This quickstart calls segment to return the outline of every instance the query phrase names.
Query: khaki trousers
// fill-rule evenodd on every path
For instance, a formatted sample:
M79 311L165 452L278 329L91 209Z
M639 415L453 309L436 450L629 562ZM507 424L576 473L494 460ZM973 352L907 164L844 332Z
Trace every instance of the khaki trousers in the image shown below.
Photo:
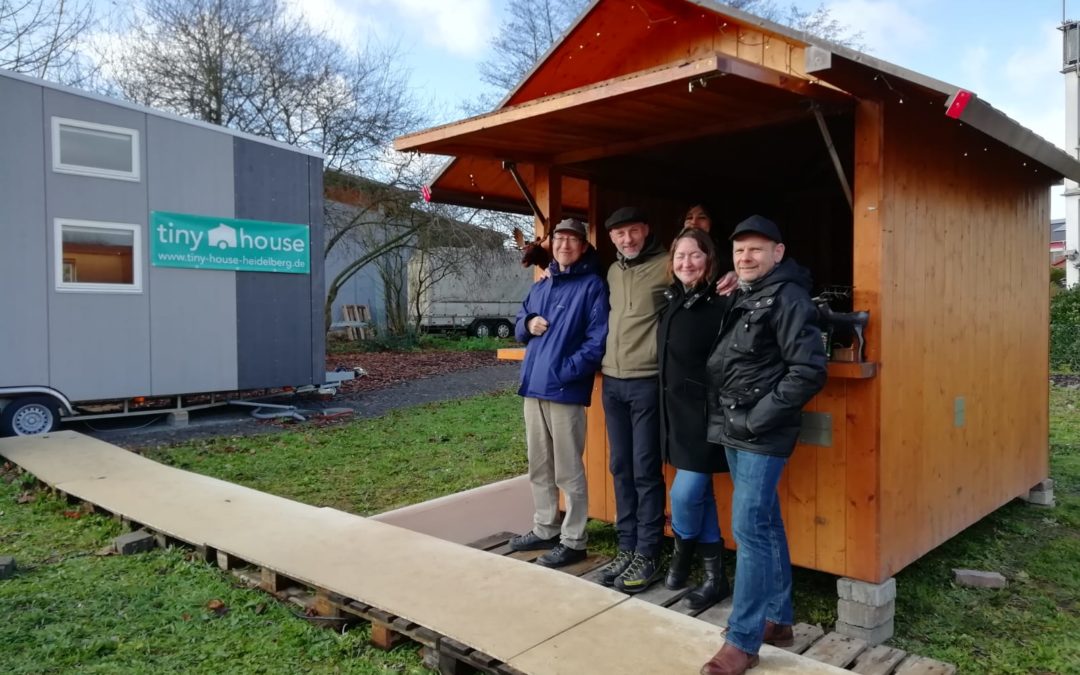
M534 502L534 534L546 540L561 534L560 541L567 548L582 549L586 547L586 525L588 513L587 488L583 459L586 430L585 406L559 403L527 397L524 400L524 415L528 453L528 471ZM565 494L566 513L560 527L558 493L560 489Z

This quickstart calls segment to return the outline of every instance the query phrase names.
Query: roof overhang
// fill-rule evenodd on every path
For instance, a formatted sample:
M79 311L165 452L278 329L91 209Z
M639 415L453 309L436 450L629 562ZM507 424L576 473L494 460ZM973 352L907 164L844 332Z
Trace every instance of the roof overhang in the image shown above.
M881 96L884 88L913 87L923 94L941 101L945 115L958 120L1039 163L1061 176L1080 182L1080 161L995 108L971 92L950 84L837 45L822 46L814 45L806 48L806 72L860 96Z
M519 193L509 178L501 175L501 161L557 166L574 184L563 186L568 209L582 211L587 207L587 184L581 179L593 177L585 163L609 157L627 155L675 143L772 125L809 117L815 108L849 108L854 99L833 87L789 75L733 57L717 54L703 58L676 62L539 99L398 138L393 145L398 150L447 155L457 158L431 185L435 200L472 206L523 211Z
M463 157L482 157L523 162L565 165L624 153L636 149L769 124L782 119L810 115L812 102L826 105L851 104L851 97L835 89L721 54L705 58L683 61L588 86L398 138L394 143L395 149Z

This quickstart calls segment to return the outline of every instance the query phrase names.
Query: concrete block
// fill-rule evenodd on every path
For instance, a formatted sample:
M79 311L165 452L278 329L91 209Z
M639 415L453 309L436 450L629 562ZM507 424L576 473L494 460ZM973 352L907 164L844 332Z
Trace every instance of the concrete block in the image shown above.
M1038 506L1051 507L1056 506L1056 503L1053 491L1040 491L1033 490L1021 498L1030 504Z
M863 640L870 645L875 646L889 640L894 634L894 619L889 619L886 623L872 628L866 628L846 623L842 621L837 621L835 628L836 633Z
M126 533L114 539L114 545L117 552L122 555L128 555L152 550L156 544L156 540L152 534L144 530L140 530L132 532Z
M867 628L872 628L886 623L895 617L895 601L891 600L883 606L875 606L842 599L838 601L838 620L856 626Z
M837 583L837 590L840 600L847 600L877 607L885 605L895 600L896 592L895 578L891 578L879 584L874 584L847 578L838 578Z
M998 589L1006 587L1008 583L1006 578L999 573L973 570L959 569L954 569L954 582L961 586Z
M0 556L0 579L6 579L12 577L16 570L16 563L14 557L10 556Z
M174 427L186 427L189 423L189 414L187 410L176 410L169 413L167 417L167 425Z

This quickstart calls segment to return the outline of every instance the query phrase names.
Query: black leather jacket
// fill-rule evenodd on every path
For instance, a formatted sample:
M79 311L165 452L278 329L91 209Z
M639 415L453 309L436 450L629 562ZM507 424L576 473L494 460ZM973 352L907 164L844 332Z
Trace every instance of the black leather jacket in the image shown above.
M788 457L792 453L800 429L801 409L824 385L827 373L826 358L815 307L810 298L811 279L808 271L791 260L783 260L773 271L744 290L738 290L707 361L709 392L709 441L757 453Z

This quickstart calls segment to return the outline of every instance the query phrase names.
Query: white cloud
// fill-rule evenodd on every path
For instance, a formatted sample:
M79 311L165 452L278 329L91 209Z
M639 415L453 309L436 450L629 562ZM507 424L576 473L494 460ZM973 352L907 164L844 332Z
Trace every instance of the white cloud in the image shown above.
M892 0L836 0L826 5L833 18L861 33L867 51L885 60L894 61L907 50L925 43L929 35L928 27L909 8L909 3L903 3Z
M474 57L485 51L497 22L491 0L455 0L451 3L444 0L396 0L395 4L404 16L406 25L410 28L419 30L424 39L434 46L443 48L454 54L466 57Z
M379 26L368 14L358 11L342 0L286 0L286 4L295 15L304 17L313 28L323 31L330 37L348 49L358 50L367 42L370 35L380 32Z

